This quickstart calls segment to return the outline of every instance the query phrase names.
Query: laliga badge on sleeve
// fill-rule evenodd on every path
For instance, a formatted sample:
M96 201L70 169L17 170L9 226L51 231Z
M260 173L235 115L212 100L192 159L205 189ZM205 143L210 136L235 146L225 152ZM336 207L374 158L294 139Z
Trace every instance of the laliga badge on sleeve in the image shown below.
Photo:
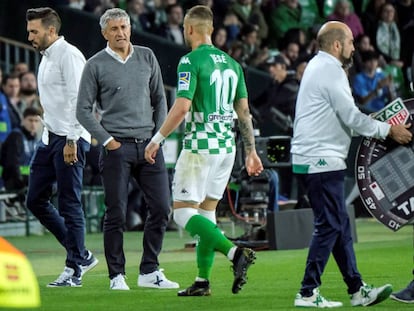
M413 142L406 145L400 145L391 139L381 140L368 137L364 137L361 142L356 156L355 173L360 196L365 206L372 216L392 230L397 231L403 226L410 223L414 218L414 149ZM375 119L386 122L390 124L398 124L413 123L414 107L414 98L403 101L401 98L397 98L381 110L372 115ZM412 131L414 126L409 129Z

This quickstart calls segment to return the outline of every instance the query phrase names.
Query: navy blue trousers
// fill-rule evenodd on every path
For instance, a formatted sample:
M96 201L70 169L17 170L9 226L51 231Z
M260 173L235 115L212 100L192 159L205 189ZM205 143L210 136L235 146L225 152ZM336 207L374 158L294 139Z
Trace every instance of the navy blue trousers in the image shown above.
M73 165L64 164L63 149L66 143L66 136L59 136L49 132L49 144L46 145L40 142L31 162L30 168L29 183L26 203L27 207L40 222L44 226L51 232L66 250L67 254L66 261L66 266L73 268L78 274L80 271L78 266L83 263L87 256L84 243L85 229L85 223L84 214L81 201L81 195L83 175L83 169L85 165L85 153L89 151L90 145L81 137L77 143L77 152L78 162ZM56 209L50 201L55 183L57 184L57 190L58 206Z
M354 251L349 218L345 205L344 192L344 186L345 170L312 174L297 174L298 178L302 181L306 188L309 199L314 215L314 230L309 249L304 276L300 293L304 296L311 296L313 289L321 285L321 276L331 253L332 253L347 286L349 295L357 292L362 284L361 276L357 268L356 260Z
M144 159L144 150L149 140L142 142L123 142L120 148L110 151L103 149L100 158L100 167L104 186L106 210L104 220L104 246L109 275L110 279L120 273L125 275L125 257L123 247L123 233L126 222L126 215L128 200L128 184L131 176L135 178L143 192L148 211L148 216L145 222L143 240L143 252L140 265L140 273L145 274L150 273L158 269L159 264L158 259L170 213L170 193L168 176L164 161L162 150L158 151L155 164L151 165Z

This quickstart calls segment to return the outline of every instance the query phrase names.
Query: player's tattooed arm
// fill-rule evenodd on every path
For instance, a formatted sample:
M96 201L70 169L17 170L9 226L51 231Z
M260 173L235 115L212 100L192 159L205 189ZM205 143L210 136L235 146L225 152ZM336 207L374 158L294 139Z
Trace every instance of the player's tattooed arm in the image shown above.
M238 125L241 136L244 144L244 148L247 156L251 151L255 150L255 144L254 137L252 120L247 101L247 99L240 99L235 105L235 109L238 116Z

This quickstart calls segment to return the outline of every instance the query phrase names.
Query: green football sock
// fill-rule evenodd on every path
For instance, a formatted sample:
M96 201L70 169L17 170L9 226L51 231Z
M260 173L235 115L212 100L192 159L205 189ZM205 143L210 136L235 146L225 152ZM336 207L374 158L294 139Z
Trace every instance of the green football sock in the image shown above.
M231 241L227 239L218 227L208 219L200 215L194 215L189 220L185 228L189 232L192 237L199 236L199 241L197 247L197 260L199 271L199 277L209 279L214 259L214 253L216 250L227 256L229 251L234 245Z
M209 280L211 275L213 265L215 256L215 250L210 247L212 246L208 245L205 245L208 243L203 243L200 238L200 240L197 244L196 249L197 259L198 273L198 277Z

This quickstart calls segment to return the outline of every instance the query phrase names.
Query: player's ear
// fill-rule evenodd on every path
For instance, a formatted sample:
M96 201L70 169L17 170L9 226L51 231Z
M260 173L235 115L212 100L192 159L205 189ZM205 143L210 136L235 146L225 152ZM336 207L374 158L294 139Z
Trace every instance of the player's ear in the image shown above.
M190 24L188 27L189 29L188 33L191 35L194 33L194 26Z

